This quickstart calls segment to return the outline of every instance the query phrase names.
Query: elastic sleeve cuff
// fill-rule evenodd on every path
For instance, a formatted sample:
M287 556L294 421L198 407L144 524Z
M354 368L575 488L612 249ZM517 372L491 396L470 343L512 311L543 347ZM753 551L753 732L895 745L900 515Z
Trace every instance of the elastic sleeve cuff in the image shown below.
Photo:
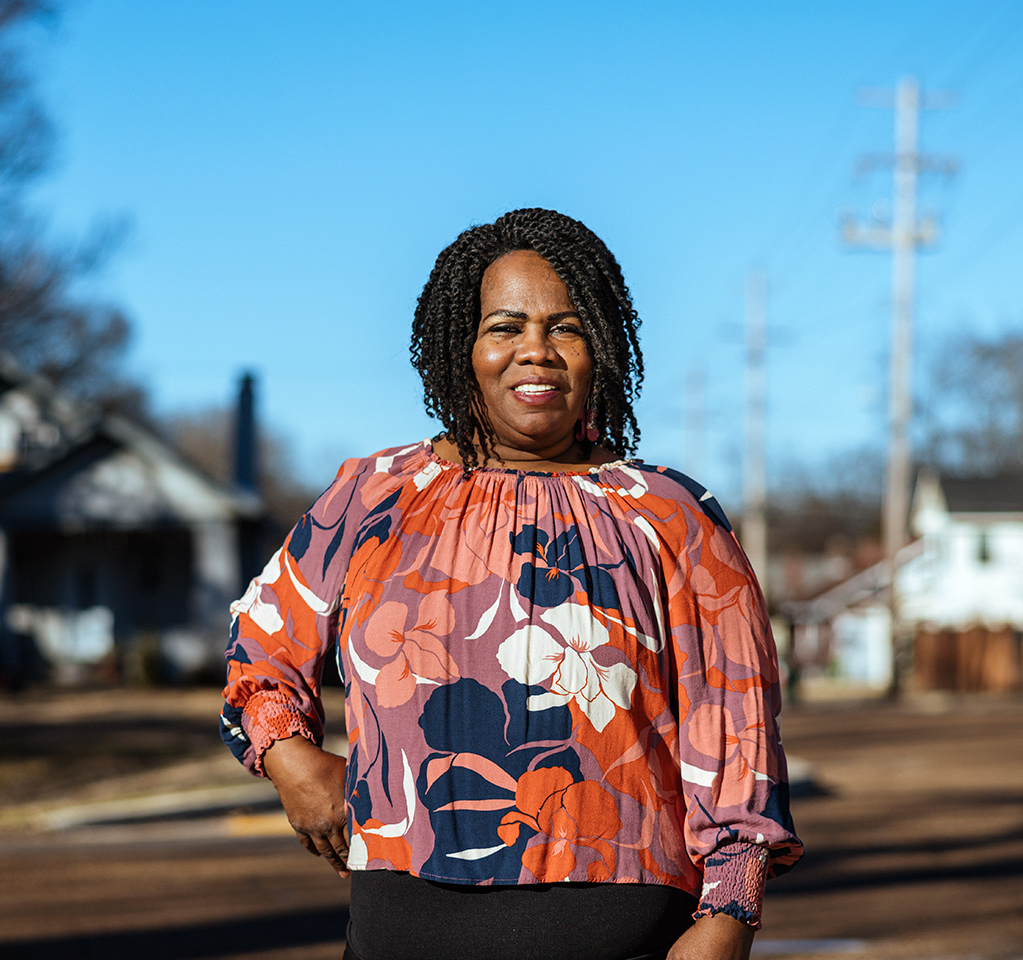
M315 743L315 739L304 716L284 693L276 690L265 690L252 695L245 705L242 726L251 743L254 753L253 769L259 776L267 777L263 765L263 756L274 742L298 734Z
M747 842L733 842L722 847L704 860L704 882L697 912L693 914L695 919L717 913L724 913L757 929L760 924L762 903L767 872L768 852L763 847Z

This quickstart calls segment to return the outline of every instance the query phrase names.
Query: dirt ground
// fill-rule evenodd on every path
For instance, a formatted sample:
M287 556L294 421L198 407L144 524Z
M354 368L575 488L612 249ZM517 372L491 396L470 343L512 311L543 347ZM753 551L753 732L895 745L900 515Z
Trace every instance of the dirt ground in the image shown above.
M322 960L339 957L345 930L347 885L295 843L267 785L250 780L220 745L215 720L219 704L217 691L108 691L0 696L0 955L6 960L37 958L180 960ZM793 798L793 812L808 855L790 874L769 884L764 926L754 949L761 955L869 960L1023 960L1023 697L911 698L900 704L869 702L814 703L787 708L783 728L788 752L813 773ZM339 717L339 696L332 690L327 716Z

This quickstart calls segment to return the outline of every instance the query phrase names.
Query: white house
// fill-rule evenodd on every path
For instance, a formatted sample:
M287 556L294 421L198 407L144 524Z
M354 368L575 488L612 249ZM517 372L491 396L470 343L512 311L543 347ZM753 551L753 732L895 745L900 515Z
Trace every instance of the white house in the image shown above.
M71 681L104 660L121 667L126 657L142 648L180 674L210 667L219 660L228 632L227 604L242 590L248 548L263 515L262 499L252 490L220 484L183 459L165 440L138 424L76 402L42 378L25 375L10 359L0 354L0 680L15 685L47 674Z
M976 478L939 477L933 474L922 474L918 481L912 509L911 527L924 546L919 557L900 571L899 580L902 616L926 629L1023 628L1023 474Z
M911 531L915 538L896 558L895 599L900 617L916 637L916 669L925 683L1010 688L1022 685L1021 640L1023 633L1023 474L976 477L956 477L922 473L918 479L911 512ZM807 602L786 604L785 611L793 626L793 656L811 670L827 670L839 677L881 689L890 683L892 662L888 564L879 563L835 585Z

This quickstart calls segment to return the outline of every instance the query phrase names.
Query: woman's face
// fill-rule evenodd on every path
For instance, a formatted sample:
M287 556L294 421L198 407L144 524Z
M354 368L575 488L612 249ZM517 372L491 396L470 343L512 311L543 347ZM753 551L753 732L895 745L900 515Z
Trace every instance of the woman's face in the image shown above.
M514 454L524 452L536 459L547 459L565 451L574 441L576 425L589 392L592 366L581 322L564 284L549 263L534 251L513 251L498 258L485 271L481 285L481 318L472 355L473 370L499 447L493 452L504 459L515 459Z

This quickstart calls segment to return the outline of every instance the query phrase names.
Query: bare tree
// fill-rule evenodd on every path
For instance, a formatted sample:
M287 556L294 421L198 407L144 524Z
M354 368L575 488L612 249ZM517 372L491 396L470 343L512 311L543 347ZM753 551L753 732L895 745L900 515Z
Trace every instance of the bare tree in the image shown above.
M56 20L55 8L42 0L0 0L0 349L13 355L24 369L44 374L56 383L94 401L139 415L144 407L144 391L119 375L119 368L130 333L130 324L118 307L81 299L75 292L75 283L99 268L116 244L120 230L102 227L83 241L65 247L49 240L24 205L25 187L45 170L52 154L53 130L35 95L19 40L30 23Z
M0 211L6 215L19 198L23 185L41 172L47 164L51 154L53 135L51 124L34 95L16 40L19 29L29 21L54 17L50 6L37 0L0 0Z
M235 415L233 410L223 407L212 407L203 410L175 415L165 419L165 429L171 441L195 465L222 482L232 482ZM277 526L276 535L283 533L294 524L319 493L300 481L295 474L287 442L280 436L264 428L260 432L259 456L260 491L270 516Z
M937 467L969 473L1023 471L1023 331L1021 327L990 336L974 333L960 334L950 339L938 356L931 378L932 384L924 409L927 425L924 457Z

